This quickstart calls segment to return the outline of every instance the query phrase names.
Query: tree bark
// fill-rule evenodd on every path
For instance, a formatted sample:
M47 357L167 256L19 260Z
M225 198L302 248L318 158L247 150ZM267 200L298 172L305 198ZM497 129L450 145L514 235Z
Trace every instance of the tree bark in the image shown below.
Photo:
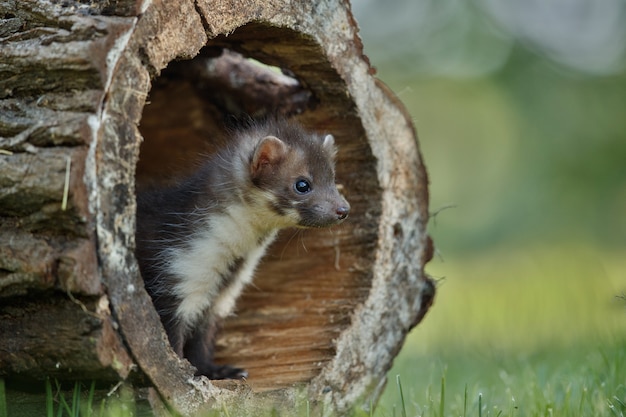
M338 0L297 2L248 0L239 2L217 1L114 0L99 2L0 0L0 374L6 377L129 380L154 387L161 401L186 416L214 407L251 410L271 406L293 408L302 394L325 415L347 413L351 408L374 403L385 384L385 376L408 331L421 320L435 297L433 284L423 270L433 251L425 229L428 219L427 178L410 118L397 98L375 76L364 54L348 2ZM310 129L333 134L339 146L337 177L352 208L350 219L336 229L285 233L272 247L258 271L254 284L239 301L237 315L226 322L218 343L218 360L246 368L251 376L246 382L219 382L193 377L193 368L173 353L140 278L134 254L135 188L140 184L165 182L188 172L198 158L226 144L225 127L231 119L277 113L292 117Z

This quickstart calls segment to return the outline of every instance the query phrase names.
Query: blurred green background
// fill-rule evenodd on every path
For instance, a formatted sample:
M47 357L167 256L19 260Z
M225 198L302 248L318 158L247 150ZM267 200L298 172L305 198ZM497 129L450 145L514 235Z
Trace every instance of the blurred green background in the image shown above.
M626 0L556 0L552 1L442 0L354 0L353 7L368 56L381 79L392 88L408 108L418 129L420 147L430 176L431 212L430 230L438 252L426 271L439 280L436 302L422 324L412 332L389 377L390 383L378 409L391 415L401 399L394 378L399 374L404 384L409 415L439 415L443 403L446 415L465 415L464 406L476 412L479 393L484 411L504 415L626 415L626 166ZM441 378L447 389L442 402Z

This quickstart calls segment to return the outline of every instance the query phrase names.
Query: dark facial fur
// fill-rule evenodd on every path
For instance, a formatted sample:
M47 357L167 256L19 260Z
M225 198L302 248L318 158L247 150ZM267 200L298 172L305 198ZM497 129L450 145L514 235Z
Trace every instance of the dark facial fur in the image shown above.
M271 208L279 215L284 215L291 210L297 211L299 218L296 226L305 227L325 227L338 223L347 217L350 207L346 200L340 195L336 187L335 180L334 159L336 151L332 135L321 136L306 134L295 125L288 125L280 128L280 140L288 146L284 149L279 150L279 160L277 164L270 164L260 170L252 178L253 183L256 187L271 192L275 199L271 204Z
M172 187L140 193L137 198L137 246L136 253L143 278L175 351L190 360L200 374L213 378L239 378L245 376L244 371L226 366L217 366L212 362L214 337L219 321L231 313L242 290L251 280L256 266L279 229L287 227L325 227L339 223L347 217L350 206L337 190L335 183L334 158L336 151L333 137L308 133L298 126L281 120L272 120L235 132L230 146L220 151L199 168L195 174Z

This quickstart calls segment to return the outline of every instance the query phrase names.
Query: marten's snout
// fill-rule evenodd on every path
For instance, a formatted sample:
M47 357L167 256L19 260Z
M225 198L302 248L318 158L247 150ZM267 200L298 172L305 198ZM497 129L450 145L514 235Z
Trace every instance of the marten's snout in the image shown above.
M335 188L334 192L335 196L335 212L337 216L337 221L340 222L344 220L348 217L350 210L350 205L342 194L343 186L342 184L335 184Z
M336 209L336 213L338 217L338 220L344 220L348 216L350 209L351 208L347 205L343 206L341 206Z
M341 194L340 195L338 190L337 189L336 205L335 212L337 216L337 221L341 221L347 218L350 211L350 205L346 200Z

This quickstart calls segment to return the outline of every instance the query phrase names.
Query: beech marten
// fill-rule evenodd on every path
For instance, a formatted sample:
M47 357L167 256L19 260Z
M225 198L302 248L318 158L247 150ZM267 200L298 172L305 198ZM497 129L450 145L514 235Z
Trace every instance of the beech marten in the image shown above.
M233 132L231 143L204 162L194 174L167 188L149 190L137 194L137 211L136 254L143 279L175 352L197 368L197 374L214 379L245 378L248 374L240 368L216 365L213 361L214 340L219 322L231 313L244 287L252 280L255 268L280 229L291 227L311 228L332 226L341 222L348 216L351 207L336 188L334 161L336 150L333 136L310 133L294 123L283 120L271 120L263 122L252 122L247 128Z

